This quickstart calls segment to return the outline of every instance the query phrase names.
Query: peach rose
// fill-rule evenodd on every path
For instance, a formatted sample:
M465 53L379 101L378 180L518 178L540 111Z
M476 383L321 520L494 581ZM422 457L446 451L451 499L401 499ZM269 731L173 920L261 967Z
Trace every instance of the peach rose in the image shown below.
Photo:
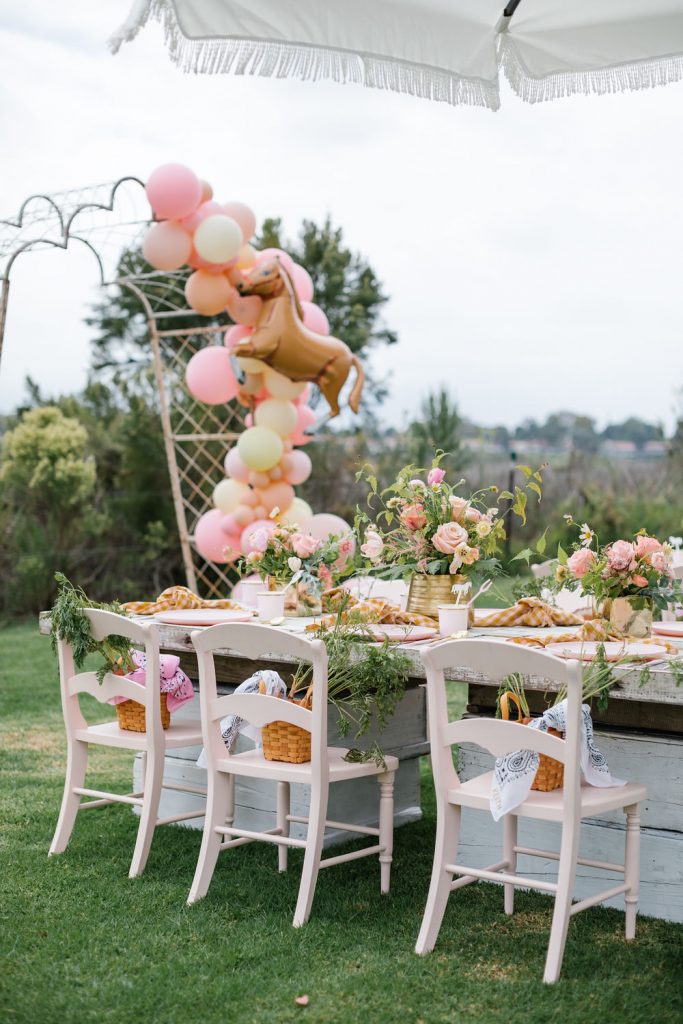
M635 554L637 558L641 558L663 550L661 544L656 538L642 535L637 537L635 545Z
M400 521L410 530L418 530L425 526L427 520L424 511L423 506L419 504L405 506L400 515Z
M322 542L309 534L296 533L291 535L290 543L293 550L297 556L303 559L309 558L312 555L322 546Z
M648 587L648 580L644 577L640 575L633 575L631 579L632 584L639 587Z
M465 520L474 523L478 523L483 517L482 513L477 509L473 507L469 507L465 512Z
M468 507L469 502L465 499L454 495L449 496L449 501L452 511L452 519L456 522L462 522L465 516L465 512Z
M596 561L596 556L594 551L585 548L581 548L573 553L568 559L566 564L568 569L576 579L581 579Z
M618 540L611 545L607 550L607 556L609 568L616 573L625 571L633 567L634 557L634 544L623 540Z
M452 522L439 525L436 532L432 538L432 544L439 551L445 554L454 554L459 547L467 542L468 536L467 532L464 527L457 523Z

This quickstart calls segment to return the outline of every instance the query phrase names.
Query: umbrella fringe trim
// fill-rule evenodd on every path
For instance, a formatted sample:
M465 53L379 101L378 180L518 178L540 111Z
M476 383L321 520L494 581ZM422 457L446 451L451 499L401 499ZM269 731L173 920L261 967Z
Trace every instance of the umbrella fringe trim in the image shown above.
M540 78L531 75L516 51L512 40L502 39L499 57L500 65L511 88L522 100L530 104L549 101L574 95L603 95L629 91L637 91L671 84L683 80L683 55L674 55L583 71L554 73Z
M366 55L299 44L234 38L214 39L190 39L184 35L178 22L173 3L168 0L150 0L132 33L129 26L124 39L132 39L151 17L162 24L166 43L172 60L182 71L200 74L215 74L228 73L315 81L325 79L383 89L456 105L482 106L495 111L500 106L498 82L470 79L444 69L383 59L373 55ZM112 48L120 46L120 41L112 37Z

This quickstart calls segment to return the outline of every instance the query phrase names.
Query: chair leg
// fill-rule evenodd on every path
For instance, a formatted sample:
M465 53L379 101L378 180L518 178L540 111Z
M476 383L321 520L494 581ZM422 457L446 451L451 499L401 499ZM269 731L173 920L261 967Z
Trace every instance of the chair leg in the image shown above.
M277 784L277 815L276 824L282 835L289 836L290 830L290 822L286 819L290 812L290 784L280 780ZM285 845L278 845L278 868L280 872L286 872L288 864L288 847Z
M306 923L309 918L317 881L321 856L325 824L327 813L328 790L326 786L316 792L312 790L308 827L307 842L298 897L293 922L293 927L300 927Z
M517 843L517 837L518 819L516 815L509 813L503 817L503 859L508 863L508 873L515 874L517 867L517 856L513 850ZM504 889L504 910L507 915L512 915L514 911L514 902L515 888L514 884L505 884Z
M635 804L625 808L626 816L625 863L625 882L630 886L625 895L625 937L628 942L635 938L636 926L636 918L639 893L640 859L640 822L639 805Z
M559 977L564 953L574 885L580 833L580 822L575 829L563 827L558 867L558 887L555 896L555 904L544 973L544 982L550 984L555 983Z
M191 904L206 896L213 874L223 838L221 834L215 831L216 826L232 825L234 818L234 791L235 777L230 774L215 772L209 774L203 836L194 877L186 903Z
M424 955L433 949L438 936L449 896L452 879L452 875L444 869L444 865L452 858L456 856L459 840L461 808L440 800L438 807L436 839L432 874L427 902L420 931L415 948L416 953Z
M387 772L378 776L380 791L379 824L379 844L385 849L379 854L381 882L381 894L389 893L390 885L390 876L393 848L394 782L395 772Z
M143 799L136 843L129 873L129 878L137 877L142 874L145 868L158 816L158 811L163 779L164 763L165 758L163 752L157 757L149 751L145 763L145 771L143 779Z
M88 753L88 744L81 741L74 741L69 743L64 789L61 807L57 825L49 851L49 856L63 852L68 844L74 825L81 799L80 795L73 793L73 787L83 788L86 776Z

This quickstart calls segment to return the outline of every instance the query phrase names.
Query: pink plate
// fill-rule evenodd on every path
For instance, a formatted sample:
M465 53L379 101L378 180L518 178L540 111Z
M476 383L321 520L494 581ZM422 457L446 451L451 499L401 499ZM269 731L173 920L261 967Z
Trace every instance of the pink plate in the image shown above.
M154 617L157 621L171 625L208 626L227 623L244 622L252 620L253 614L248 610L210 609L182 609L170 610L156 613Z
M652 632L659 635L679 638L683 638L683 622L668 621L670 622L656 622L652 624Z
M657 645L638 642L628 642L610 641L604 643L605 653L607 661L616 661L626 656L636 659L656 660L666 656L668 652L665 647ZM557 657L586 661L591 661L596 657L599 643L593 641L559 642L546 645L545 651Z
M411 642L428 639L437 635L438 631L437 628L414 625L388 624L369 624L368 629L377 640L382 641L386 639L397 642Z

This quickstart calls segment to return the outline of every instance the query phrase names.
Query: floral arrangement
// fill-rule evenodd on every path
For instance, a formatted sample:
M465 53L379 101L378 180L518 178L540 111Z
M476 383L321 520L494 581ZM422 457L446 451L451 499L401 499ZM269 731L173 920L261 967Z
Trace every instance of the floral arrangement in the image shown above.
M361 471L357 478L364 476L370 487L368 505L372 510L381 505L374 521L362 510L357 510L356 524L359 532L366 528L361 553L369 563L368 570L392 579L412 572L431 575L467 576L471 574L492 575L499 571L499 562L496 556L506 535L501 499L509 502L511 511L524 522L529 489L541 497L542 472L519 466L526 478L526 488L515 487L515 494L490 486L465 496L458 492L466 482L463 478L453 485L447 483L445 471L438 465L445 453L438 451L431 467L422 480L423 471L409 465L401 470L395 483L379 492L376 477Z
M302 533L297 525L281 524L274 529L258 528L250 538L255 548L238 564L241 572L258 572L262 579L268 577L282 586L299 582L315 585L320 591L329 589L353 570L354 538L350 535L340 537L331 536L323 542L309 534Z
M558 553L558 564L555 581L556 588L580 589L583 594L592 596L598 604L623 597L640 598L662 608L680 595L680 583L674 579L671 559L672 549L669 543L663 543L641 530L630 540L620 539L604 546L599 545L597 536L587 522L578 527L571 516L565 516L566 522L579 528L579 536L569 556L560 546Z

